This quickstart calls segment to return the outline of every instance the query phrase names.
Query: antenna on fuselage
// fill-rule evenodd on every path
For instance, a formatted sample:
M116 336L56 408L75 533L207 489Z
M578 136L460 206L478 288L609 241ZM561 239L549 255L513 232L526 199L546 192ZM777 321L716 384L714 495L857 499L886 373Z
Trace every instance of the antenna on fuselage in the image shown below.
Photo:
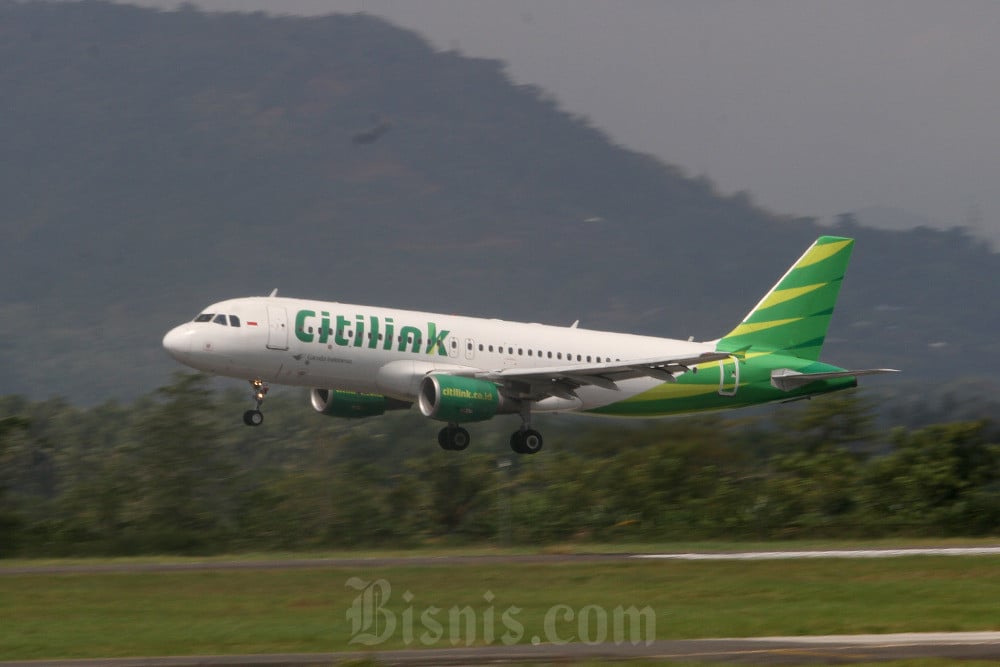
M576 329L578 326L580 321L577 319L571 324L569 328L574 329Z
M274 288L269 295L269 297L276 297L278 293L278 288Z

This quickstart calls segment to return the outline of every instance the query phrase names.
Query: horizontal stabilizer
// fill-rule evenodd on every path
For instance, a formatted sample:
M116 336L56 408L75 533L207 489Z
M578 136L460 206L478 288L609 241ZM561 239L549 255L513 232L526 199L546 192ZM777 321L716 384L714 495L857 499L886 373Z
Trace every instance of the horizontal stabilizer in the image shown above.
M777 389L784 391L791 391L817 381L830 379L899 372L895 369L872 369L850 370L831 372L803 373L786 368L774 370L771 375L771 384Z

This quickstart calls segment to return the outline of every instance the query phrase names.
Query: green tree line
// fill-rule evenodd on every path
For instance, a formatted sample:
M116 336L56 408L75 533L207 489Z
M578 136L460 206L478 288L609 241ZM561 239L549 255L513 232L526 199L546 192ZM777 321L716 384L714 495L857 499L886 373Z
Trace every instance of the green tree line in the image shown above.
M33 402L17 396L0 397L0 556L196 553L486 542L540 544L574 540L658 540L975 535L997 534L1000 524L1000 434L990 421L964 421L888 429L875 421L875 406L860 392L766 410L639 423L553 417L539 423L547 435L546 450L536 456L516 456L505 443L516 421L500 419L476 426L476 444L464 453L439 450L433 425L414 411L361 420L326 418L311 412L301 391L277 390L267 399L267 424L252 430L239 422L248 399L242 392L217 390L202 374L178 374L170 384L127 405L113 402L83 409L60 399Z

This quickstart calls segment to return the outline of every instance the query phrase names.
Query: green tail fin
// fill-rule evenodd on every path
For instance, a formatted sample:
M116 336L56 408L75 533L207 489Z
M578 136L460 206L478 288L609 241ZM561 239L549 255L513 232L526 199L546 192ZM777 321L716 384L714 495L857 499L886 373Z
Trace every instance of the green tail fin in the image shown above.
M854 243L853 239L829 236L819 237L736 328L718 341L718 351L742 353L752 350L758 352L777 352L809 360L818 360Z

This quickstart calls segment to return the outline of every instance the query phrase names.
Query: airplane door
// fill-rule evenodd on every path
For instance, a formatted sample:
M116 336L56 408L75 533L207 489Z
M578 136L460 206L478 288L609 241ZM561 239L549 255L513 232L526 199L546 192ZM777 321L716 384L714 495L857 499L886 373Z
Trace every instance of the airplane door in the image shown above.
M465 358L468 360L473 360L475 355L474 354L474 346L475 348L474 340L470 338L466 339L466 349Z
M735 396L738 390L740 369L738 358L731 356L727 359L719 362L720 381L718 394L722 396Z
M453 358L457 358L459 353L458 347L459 347L458 339L454 336L450 336L447 341L448 349L449 356Z
M276 350L288 350L288 331L287 314L284 307L274 306L267 306L268 322L268 339L266 348Z

